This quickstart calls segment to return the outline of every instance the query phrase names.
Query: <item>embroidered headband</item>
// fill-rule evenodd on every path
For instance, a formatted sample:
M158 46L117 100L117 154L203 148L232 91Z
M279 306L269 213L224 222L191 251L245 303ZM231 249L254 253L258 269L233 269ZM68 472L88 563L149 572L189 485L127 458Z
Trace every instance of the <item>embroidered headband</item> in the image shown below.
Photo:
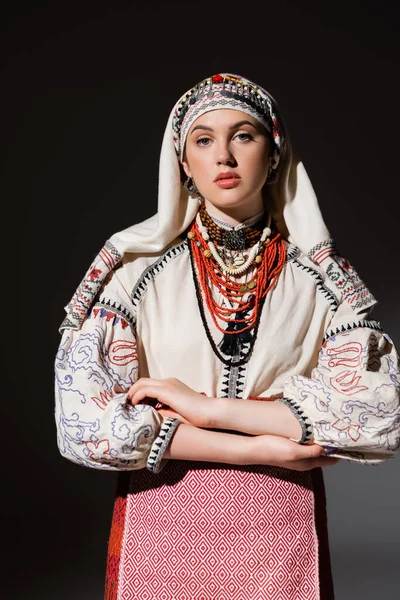
M267 129L273 142L272 161L271 168L275 170L278 166L283 147L284 141L281 122L279 122L277 107L272 97L266 90L247 79L236 75L222 73L204 79L189 90L179 99L174 108L173 113L172 126L174 143L177 155L181 159L183 154L186 138L191 125L201 115L212 110L223 109L234 109L245 113L255 118Z

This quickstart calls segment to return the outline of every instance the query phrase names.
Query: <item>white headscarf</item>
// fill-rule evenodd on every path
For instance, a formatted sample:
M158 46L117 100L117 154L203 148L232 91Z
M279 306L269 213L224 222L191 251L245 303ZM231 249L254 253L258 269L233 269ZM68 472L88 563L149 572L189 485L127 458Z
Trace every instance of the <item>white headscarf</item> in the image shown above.
M214 94L210 102L204 102L204 96L208 96L206 87L201 98L189 107L190 117L185 117L180 140L174 139L176 114L184 99L192 95L207 82L217 77L225 78L228 74L221 74L202 81L182 96L171 111L163 138L159 167L158 209L156 214L146 220L113 235L109 240L121 254L128 252L160 252L186 229L194 218L199 208L198 200L189 196L182 186L178 157L182 152L187 133L193 121L206 112L223 108L235 109L252 115L266 126L266 121L244 102L233 104L227 97L222 105L219 93L222 83L214 83L212 88ZM273 198L275 219L285 238L294 243L306 253L316 245L330 237L321 214L313 187L302 162L293 158L293 152L288 132L277 103L270 93L246 78L231 75L227 77L238 79L259 91L261 96L267 98L272 109L272 113L278 120L281 134L278 138L281 156L277 155L274 162L279 174L278 182L271 187L270 194Z
M112 235L95 259L75 293L70 303L65 308L67 315L60 329L68 327L79 329L105 277L120 261L125 253L160 253L188 228L198 212L199 202L197 198L189 196L182 185L179 161L183 146L177 138L176 118L178 109L182 106L182 101L191 93L190 89L178 101L171 112L166 127L162 143L159 170L158 204L157 211L153 216ZM274 152L276 169L279 175L277 182L268 188L272 206L267 207L271 212L277 226L285 239L294 244L313 259L317 250L322 248L322 252L334 253L328 230L323 220L312 184L302 161L294 157L290 137L276 101L267 91L246 79L235 75L221 74L203 81L208 81L216 77L239 79L243 83L256 90L258 95L267 102L269 112L278 119L279 130L275 137L276 145ZM207 111L223 108L242 110L246 107L241 103L234 105L233 99L230 104L221 106L216 103L203 107L201 114ZM198 90L203 82L191 89ZM221 88L217 85L213 85L217 92ZM256 112L252 111L250 114L258 118ZM195 119L200 115L197 111ZM259 119L262 123L262 114Z

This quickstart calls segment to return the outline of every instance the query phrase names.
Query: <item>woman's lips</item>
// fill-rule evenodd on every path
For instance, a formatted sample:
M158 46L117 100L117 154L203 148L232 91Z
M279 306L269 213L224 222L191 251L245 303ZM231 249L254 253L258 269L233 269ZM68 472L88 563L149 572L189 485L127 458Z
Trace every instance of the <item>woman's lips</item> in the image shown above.
M225 189L233 188L237 187L240 183L241 179L238 177L230 177L228 178L222 178L215 181L215 184L219 187Z

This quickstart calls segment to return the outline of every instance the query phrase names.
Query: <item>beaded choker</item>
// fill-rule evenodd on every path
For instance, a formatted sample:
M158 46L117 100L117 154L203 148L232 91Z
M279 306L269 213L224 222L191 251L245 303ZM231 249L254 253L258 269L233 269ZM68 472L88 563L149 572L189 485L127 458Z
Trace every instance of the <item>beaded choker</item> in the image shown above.
M228 230L218 225L207 211L204 202L202 202L199 211L200 218L203 225L206 228L210 238L213 243L219 246L223 246L228 249L233 250L243 250L252 246L260 239L263 229L266 224L266 216L264 218L253 226L244 227L240 229L236 229Z

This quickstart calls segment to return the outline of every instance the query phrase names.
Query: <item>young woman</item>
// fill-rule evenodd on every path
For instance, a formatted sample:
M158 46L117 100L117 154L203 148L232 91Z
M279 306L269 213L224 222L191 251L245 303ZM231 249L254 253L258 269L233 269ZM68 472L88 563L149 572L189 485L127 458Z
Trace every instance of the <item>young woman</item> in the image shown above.
M400 422L398 357L391 339L369 315L376 302L351 265L337 253L321 215L314 191L303 164L294 157L289 135L276 101L267 91L247 79L231 74L218 74L201 81L179 99L170 115L162 144L157 215L112 236L95 259L67 308L56 363L56 416L59 450L67 459L92 468L120 471L108 556L106 600L144 598L210 600L302 599L333 598L322 467L345 460L374 465L393 458L399 448Z

